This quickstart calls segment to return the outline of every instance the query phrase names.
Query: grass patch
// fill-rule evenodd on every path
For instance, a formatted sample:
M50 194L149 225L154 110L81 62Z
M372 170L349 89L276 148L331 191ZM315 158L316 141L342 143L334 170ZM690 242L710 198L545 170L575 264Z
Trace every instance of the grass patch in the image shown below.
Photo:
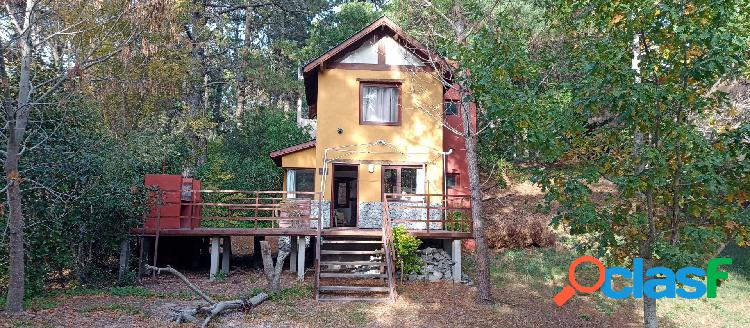
M274 294L269 294L268 301L279 303L286 303L302 299L308 299L312 297L313 293L313 287L309 285L295 285L295 286L284 288L279 292ZM248 293L243 296L249 298L266 291L265 289L255 287L251 289L249 293Z
M274 302L288 302L301 299L308 299L312 296L313 290L312 286L306 285L298 285L292 287L284 288L278 293L270 295L269 299Z
M680 327L750 327L750 288L750 249L742 248L733 245L727 247L720 257L728 257L733 259L733 265L720 267L729 273L729 278L721 284L717 291L717 298L711 299L703 298L695 300L678 298L670 299L664 298L657 301L657 315ZM549 295L558 292L567 281L567 271L570 264L577 256L573 251L550 248L508 250L493 254L491 269L491 280L495 288L508 288L516 285L538 291L543 295ZM628 303L634 307L634 315L640 315L640 299L612 300L597 292L592 294L578 294L583 298L598 312L610 315ZM577 280L583 285L591 285L595 280L597 272L594 266L586 264L578 267L576 271ZM464 271L473 275L476 265L474 256L465 256ZM583 320L590 320L581 314Z
M728 257L733 259L733 264L728 266L722 266L721 270L728 271L729 277L717 289L717 297L712 299L705 298L690 300L678 298L670 299L660 299L657 304L659 314L664 316L684 327L750 327L750 305L747 301L750 297L750 250L729 244L719 257Z
M137 306L129 304L111 303L109 304L93 304L84 306L78 310L78 312L85 313L91 312L110 311L126 315L137 316L142 316L146 314L143 309Z
M347 311L347 318L349 322L350 323L356 326L365 326L369 321L367 316L362 310L362 308L355 308L357 309L352 309L349 311Z

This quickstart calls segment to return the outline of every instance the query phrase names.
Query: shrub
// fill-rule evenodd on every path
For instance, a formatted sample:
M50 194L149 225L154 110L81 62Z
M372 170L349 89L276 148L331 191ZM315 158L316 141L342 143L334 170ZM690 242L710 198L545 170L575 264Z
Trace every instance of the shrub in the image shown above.
M413 273L419 271L423 263L422 259L417 254L418 247L421 245L421 241L412 235L403 226L398 226L393 229L394 244L396 256L397 267L405 274Z

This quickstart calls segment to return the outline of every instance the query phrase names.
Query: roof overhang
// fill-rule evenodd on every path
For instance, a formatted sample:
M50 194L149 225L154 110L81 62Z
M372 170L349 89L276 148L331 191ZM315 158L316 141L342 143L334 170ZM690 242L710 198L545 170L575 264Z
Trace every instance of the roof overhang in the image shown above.
M269 154L271 158L277 166L282 166L282 157L289 154L301 151L315 147L316 143L315 139L304 143L295 145L274 151Z

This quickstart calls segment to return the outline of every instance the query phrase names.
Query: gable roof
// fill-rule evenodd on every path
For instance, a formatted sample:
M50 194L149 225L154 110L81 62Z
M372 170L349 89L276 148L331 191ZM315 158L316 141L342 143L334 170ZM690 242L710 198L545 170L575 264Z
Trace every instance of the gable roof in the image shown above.
M447 63L442 57L433 53L426 47L416 40L407 34L397 25L387 17L383 16L375 21L336 46L306 64L303 69L304 73L310 72L337 55L368 36L379 29L386 29L407 45L412 50L424 56L421 58L433 60L440 65Z
M401 44L405 45L408 50L414 53L421 59L425 61L434 63L437 68L451 67L447 60L431 51L418 41L407 34L397 25L392 21L386 17L382 16L347 39L316 58L307 63L303 68L303 74L307 104L312 107L310 113L312 119L316 114L316 109L314 108L317 98L317 89L318 85L317 77L320 70L328 62L336 59L354 49L360 45L372 35L376 33L382 33L393 36Z
M316 143L316 138L307 142L295 145L274 151L269 154L270 156L277 165L277 166L281 166L281 161L283 156L289 154L300 151L315 147Z

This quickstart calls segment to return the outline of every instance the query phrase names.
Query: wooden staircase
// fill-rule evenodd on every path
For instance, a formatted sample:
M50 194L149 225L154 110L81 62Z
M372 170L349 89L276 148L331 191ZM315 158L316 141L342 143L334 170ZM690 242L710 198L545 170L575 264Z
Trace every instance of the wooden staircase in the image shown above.
M319 242L316 270L316 301L354 301L377 302L394 302L396 297L392 251L388 252L389 248L385 238L374 239L365 237L342 237L341 239L324 237Z

